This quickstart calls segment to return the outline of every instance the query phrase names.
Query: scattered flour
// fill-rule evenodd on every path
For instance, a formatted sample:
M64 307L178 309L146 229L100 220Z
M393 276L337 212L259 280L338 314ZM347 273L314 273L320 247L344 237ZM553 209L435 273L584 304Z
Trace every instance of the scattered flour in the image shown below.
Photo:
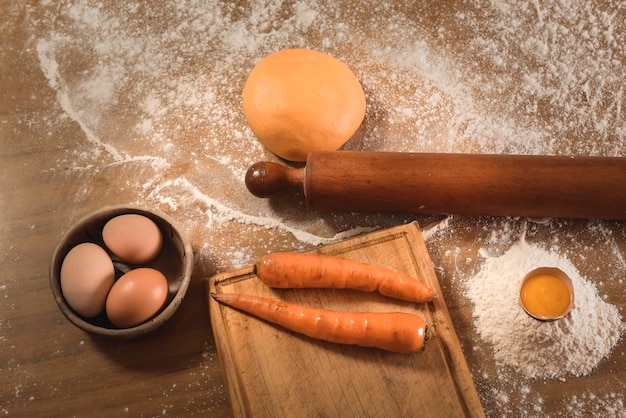
M486 259L479 272L467 281L467 295L473 302L476 327L481 337L490 343L493 347L496 360L500 363L514 368L528 378L561 378L567 376L581 376L589 374L607 356L620 339L624 328L619 312L616 307L605 302L598 294L593 284L581 276L570 261L558 254L527 243L522 237L503 254L494 258L483 252ZM538 267L557 267L569 275L573 283L575 299L575 306L571 313L561 320L550 322L537 321L526 314L519 304L519 288L522 274Z
M365 125L345 147L362 150L626 156L626 119L623 111L626 52L626 8L623 2L560 0L556 2L467 0L451 6L440 2L360 2L259 0L252 2L196 0L109 3L96 0L41 1L20 4L9 16L19 16L21 26L31 31L32 52L56 99L59 111L31 117L24 123L44 125L52 134L72 121L84 135L57 139L67 155L45 170L52 175L80 177L73 203L78 205L94 197L93 180L123 174L134 203L160 207L180 221L192 237L199 260L208 260L218 270L248 265L255 252L318 245L405 221L403 217L308 214L302 206L280 212L266 201L251 198L241 183L247 167L258 160L270 158L246 126L239 103L246 75L259 59L280 48L303 47L324 51L346 62L362 81L368 102ZM564 257L523 242L512 243L519 232L517 220L482 220L473 225L462 218L450 217L423 233L431 249L447 248L440 258L453 257L453 272L436 265L437 272L481 280L467 283L468 296L474 292L477 329L493 344L498 362L531 376L585 375L608 354L619 335L620 318ZM577 280L578 296L589 303L558 324L546 324L529 338L566 362L566 370L557 371L547 358L544 370L503 338L528 336L534 325L522 313L505 311L498 319L495 311L514 290L512 271L501 264L508 263L527 270L533 264L560 263ZM622 240L602 222L589 225L585 233L596 237L595 247L576 248L576 257L593 258L603 247L611 257L609 267L623 272L626 266L619 244ZM578 352L549 344L557 334L574 343L573 330L590 333L583 321L607 325L605 343L598 343L596 334L584 342L593 355L583 362ZM623 405L623 394L590 394L570 398L572 417L583 407L600 415L609 415ZM482 391L493 415L501 415L515 394L516 386ZM265 248L248 248L226 243L225 235L265 235ZM472 271L482 258L459 244L470 231L480 234L484 263L480 272ZM541 415L544 400L527 389L521 395L534 406L510 415ZM545 228L558 230L544 242L566 237L574 225L547 219ZM487 331L490 322L518 326ZM484 299L500 290L490 305ZM518 260L524 251L530 259Z
M623 9L573 0L547 4L524 0L514 7L503 1L481 2L469 1L454 9L406 1L350 3L265 0L243 4L210 0L180 0L150 5L133 0L117 6L89 0L41 2L42 16L33 19L33 44L42 72L55 93L63 115L78 124L90 146L67 143L68 157L58 163L69 175L101 173L116 166L130 171L128 188L136 192L136 203L163 206L191 229L207 224L230 223L257 223L260 228L273 228L303 244L312 245L397 223L386 218L346 219L321 226L314 217L304 218L296 210L277 214L267 202L254 200L241 185L246 168L260 159L270 158L247 127L240 106L241 91L249 71L260 58L280 48L303 47L324 51L346 62L363 82L368 102L365 127L345 147L349 149L401 151L624 155L626 147L626 123L622 113L625 48ZM210 205L202 217L189 215L206 201L221 201L222 205ZM181 193L150 180L184 183ZM335 224L346 225L338 235ZM184 174L173 168L186 166ZM77 192L77 200L89 198ZM229 216L232 212L251 215Z
M454 216L423 228L423 234L438 276L444 287L450 289L447 300L450 305L469 306L474 314L456 321L477 331L461 344L472 367L472 374L487 416L568 417L596 416L626 418L624 406L626 382L619 378L586 385L581 382L597 382L596 372L600 370L610 376L621 371L625 354L624 345L623 301L626 294L623 286L626 270L623 253L620 249L623 234L621 224L598 221L577 221L558 219L466 218ZM577 281L583 300L579 300L579 311L555 331L549 325L536 335L527 336L535 323L518 306L517 291L520 278L512 270L533 268L538 265L554 264L566 271ZM571 347L550 348L556 352L554 361L531 358L525 350L531 349L543 358L557 332L566 343L579 343L570 333L579 331L590 339L584 343L591 354L587 359L581 358L582 353ZM532 341L516 340L518 347L503 338L519 338L521 334ZM588 327L602 323L606 327L598 332ZM545 361L546 372L536 370L541 361ZM564 361L561 369L555 368L557 359ZM512 322L518 327L524 325L529 328L509 329ZM543 345L538 343L539 338L544 338ZM531 342L539 345L530 348Z

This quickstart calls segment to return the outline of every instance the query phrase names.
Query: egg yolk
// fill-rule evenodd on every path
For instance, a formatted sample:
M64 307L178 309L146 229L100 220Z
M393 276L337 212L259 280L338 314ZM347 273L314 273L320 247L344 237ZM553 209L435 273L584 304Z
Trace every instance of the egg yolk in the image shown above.
M539 318L554 318L563 315L569 307L571 294L567 284L559 277L551 275L539 275L528 278L523 284L520 292L521 302L525 309L532 315Z

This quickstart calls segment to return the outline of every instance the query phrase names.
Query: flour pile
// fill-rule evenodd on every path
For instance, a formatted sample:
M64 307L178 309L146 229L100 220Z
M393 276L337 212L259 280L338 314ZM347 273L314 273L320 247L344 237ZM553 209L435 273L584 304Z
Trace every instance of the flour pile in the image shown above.
M617 308L605 302L600 298L594 285L581 276L571 262L557 254L530 244L521 238L499 257L487 257L480 271L466 283L466 291L474 306L475 324L481 337L492 344L497 362L513 367L529 378L562 378L568 375L577 376L587 375L607 356L620 339L624 326ZM575 299L575 306L571 313L561 320L550 322L537 321L526 314L519 304L519 287L523 274L538 267L557 267L569 275L573 283Z

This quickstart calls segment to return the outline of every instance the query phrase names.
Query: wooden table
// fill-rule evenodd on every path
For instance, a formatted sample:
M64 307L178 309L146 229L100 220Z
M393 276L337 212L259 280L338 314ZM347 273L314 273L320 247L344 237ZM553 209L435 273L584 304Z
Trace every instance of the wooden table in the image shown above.
M265 1L210 4L202 1L134 3L73 0L66 3L6 0L0 9L0 388L0 416L228 416L232 414L210 327L203 280L211 275L248 265L269 251L304 250L350 236L418 220L422 229L455 326L487 415L530 416L622 416L626 378L624 338L592 374L582 379L518 381L518 375L495 364L489 345L475 333L471 302L464 294L464 282L481 268L484 252L500 253L522 236L536 244L562 251L595 286L603 297L626 315L626 228L622 222L508 219L396 215L316 214L305 209L302 196L287 196L271 201L251 197L242 182L247 167L261 159L277 160L254 139L242 115L240 94L248 72L261 57L277 49L298 46L326 51L347 63L363 83L369 104L364 125L344 148L358 150L546 154L625 156L624 80L626 76L626 10L603 1L546 5L535 2L512 5L447 1L319 4ZM158 209L177 219L192 239L195 256L194 276L185 301L170 321L148 337L130 341L109 340L85 334L66 321L54 303L48 282L49 259L61 235L79 218L105 205L134 203Z

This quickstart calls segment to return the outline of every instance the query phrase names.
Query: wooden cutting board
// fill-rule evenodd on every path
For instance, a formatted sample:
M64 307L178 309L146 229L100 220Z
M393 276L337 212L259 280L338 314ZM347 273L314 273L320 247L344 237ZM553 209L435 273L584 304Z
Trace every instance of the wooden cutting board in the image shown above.
M381 265L420 279L433 288L436 294L435 300L427 305L399 301L376 294L345 290L319 289L301 289L273 290L264 285L253 273L252 267L217 275L207 280L211 323L235 416L248 417L384 417L418 416L422 417L461 416L484 417L480 403L418 225L412 223L317 248L317 252ZM405 311L423 315L432 333L423 351L409 354L399 354L373 349L329 343L298 335L217 303L210 296L211 292L234 292L254 294L308 306L342 310L383 311Z

